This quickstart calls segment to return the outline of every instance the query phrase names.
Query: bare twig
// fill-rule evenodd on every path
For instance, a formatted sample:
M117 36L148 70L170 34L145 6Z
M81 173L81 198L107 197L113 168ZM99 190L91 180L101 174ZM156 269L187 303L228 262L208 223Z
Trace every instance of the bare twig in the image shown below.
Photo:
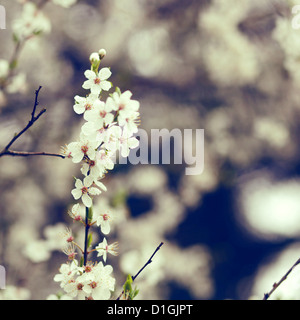
M13 136L13 137L0 153L0 157L7 155L8 156L33 156L37 155L50 156L54 156L64 158L66 157L60 154L43 152L35 152L15 151L10 149L10 148L16 140L20 138L46 111L45 107L44 109L42 109L36 116L36 109L39 103L38 100L38 96L40 91L42 87L41 86L36 90L35 95L35 99L33 109L31 114L31 118L26 126L18 133Z
M59 157L64 159L66 157L63 155L54 153L42 152L28 152L22 151L8 150L4 152L2 152L0 153L0 157L7 155L8 156L19 156L23 157L34 156L48 156Z
M277 283L274 283L272 288L269 293L264 294L264 296L263 300L267 300L270 296L281 284L283 282L287 279L288 276L297 265L300 264L300 257L294 264L285 274Z
M147 266L148 265L152 262L152 259L156 253L157 253L164 243L162 241L159 246L156 249L149 259L144 265L136 274L136 275L132 277L132 281L134 281L138 276ZM121 296L125 293L124 292L123 290L122 292L118 297L116 300L120 300Z
M84 259L83 264L85 267L87 263L88 249L88 236L90 225L88 219L89 213L89 209L90 208L86 207L85 225L85 240L84 245L83 257Z

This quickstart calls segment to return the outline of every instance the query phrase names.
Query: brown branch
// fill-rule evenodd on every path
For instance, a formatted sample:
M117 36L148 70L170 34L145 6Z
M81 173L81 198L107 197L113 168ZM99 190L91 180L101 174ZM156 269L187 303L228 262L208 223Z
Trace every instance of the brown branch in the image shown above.
M42 152L32 152L20 151L8 150L4 152L2 152L0 153L0 157L7 155L8 156L19 156L23 157L32 156L48 156L59 157L64 159L66 157L61 154L52 153Z
M300 264L300 257L294 264L285 274L277 283L274 283L272 288L269 293L264 294L264 296L263 300L267 300L270 296L281 284L283 282L287 279L288 276L297 265Z
M147 266L148 265L152 262L152 259L156 253L157 253L164 243L162 242L161 241L160 245L159 245L151 256L141 269L136 273L136 275L132 277L132 283L138 276ZM120 294L116 300L120 300L121 297L124 293L124 289L121 294Z
M16 140L20 138L46 111L45 107L44 109L42 109L36 116L36 109L39 103L38 100L38 96L40 91L42 87L40 86L37 91L36 89L35 95L35 99L33 109L31 113L31 118L26 126L18 133L13 136L13 137L0 153L0 157L7 155L10 156L32 156L36 155L53 156L64 158L66 157L60 154L43 152L32 152L18 151L10 150L10 148Z

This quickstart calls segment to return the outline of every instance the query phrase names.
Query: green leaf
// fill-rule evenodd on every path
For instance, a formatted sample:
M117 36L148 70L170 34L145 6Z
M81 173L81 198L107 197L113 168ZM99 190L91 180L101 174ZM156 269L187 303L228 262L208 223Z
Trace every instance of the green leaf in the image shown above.
M80 260L80 264L79 264L81 268L83 265L84 261L84 257L82 256Z
M92 61L91 62L91 70L93 71L98 75L99 68L101 60L94 60Z
M133 281L132 282L132 278L129 274L127 277L127 279L123 286L124 292L125 294L129 294L132 290L132 286L131 285Z
M93 209L91 206L88 210L88 218L89 222L92 221L93 217Z
M119 87L115 87L115 92L116 92L120 95L121 95L121 91Z
M88 249L91 245L93 239L92 238L92 233L89 233L88 238L87 245Z
M132 300L136 297L139 292L139 290L135 287L133 290L132 285L133 281L131 276L129 275L128 274L126 281L123 286L124 294L126 299L128 300Z
M130 300L132 300L136 297L139 292L140 291L136 288L138 287L135 287L134 290L131 291L130 296Z

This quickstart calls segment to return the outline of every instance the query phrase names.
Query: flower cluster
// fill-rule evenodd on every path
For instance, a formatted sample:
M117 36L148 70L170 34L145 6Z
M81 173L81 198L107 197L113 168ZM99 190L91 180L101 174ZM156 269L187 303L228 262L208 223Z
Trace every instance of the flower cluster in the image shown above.
M91 300L89 299L105 300L109 299L111 294L110 292L114 290L115 283L115 279L111 275L113 269L110 265L104 266L102 262L95 265L89 264L83 267L78 266L77 260L73 260L71 264L62 264L59 270L60 274L55 275L54 281L60 282L60 286L63 288L67 295L72 298L85 299Z
M68 215L75 221L81 222L85 227L85 241L83 250L75 241L71 231L67 229L64 235L66 245L62 251L68 256L68 262L62 265L54 280L60 282L60 286L64 289L66 295L72 298L99 299L108 299L114 288L115 280L111 275L113 270L110 265L103 266L107 259L107 254L117 255L118 242L108 244L105 236L100 243L90 250L92 239L91 234L88 233L91 226L98 226L102 234L107 236L111 230L110 223L113 217L113 213L105 207L99 210L94 210L93 203L93 198L107 190L105 185L101 181L107 172L114 168L117 152L124 157L128 156L130 149L137 147L139 142L134 136L137 130L139 115L139 102L131 99L132 94L129 90L122 93L118 88L103 101L102 93L112 88L112 83L108 81L112 71L107 67L100 69L100 62L107 53L102 49L90 55L91 69L84 72L86 79L81 87L90 91L85 97L74 96L75 103L73 107L75 113L82 115L84 120L78 140L70 143L63 149L63 155L71 159L73 163L80 163L83 179L75 178L75 188L70 192L79 203L74 204ZM94 251L98 253L97 257L102 257L103 261L94 263L87 260L88 254ZM79 248L82 255L81 260L77 261L77 252Z

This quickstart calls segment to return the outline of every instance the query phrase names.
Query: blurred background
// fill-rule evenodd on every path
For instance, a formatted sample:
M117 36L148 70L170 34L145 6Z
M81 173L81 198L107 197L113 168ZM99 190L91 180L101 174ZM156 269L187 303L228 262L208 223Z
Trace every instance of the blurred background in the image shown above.
M19 132L29 121L36 89L41 86L39 108L45 107L47 111L13 147L17 150L59 152L62 145L77 140L83 119L73 111L74 96L87 94L81 86L85 79L83 72L90 67L88 57L93 52L105 47L107 54L101 66L111 67L113 84L123 91L130 90L134 99L140 101L141 127L150 134L151 129L204 129L205 151L204 172L199 175L185 175L185 165L117 165L103 181L109 190L99 198L99 206L111 205L119 218L107 242L119 241L119 257L109 256L108 263L113 265L118 285L116 296L128 273L135 274L148 259L162 240L165 244L135 282L140 290L138 299L261 299L295 262L300 256L300 155L299 150L300 96L300 29L292 28L292 8L298 1L278 0L251 1L247 0L168 0L162 1L80 0L69 8L64 8L49 1L42 7L47 31L27 41L20 54L13 84L0 94L0 150L6 145L15 132ZM7 268L6 290L0 290L0 299L45 299L61 289L52 279L67 257L61 252L58 234L68 225L80 239L82 232L66 214L74 202L70 192L74 185L73 176L80 176L79 167L70 161L52 157L0 157L0 264ZM2 0L1 4L6 8L6 30L0 30L0 59L10 60L14 51L12 23L21 16L23 1ZM289 278L272 294L271 299L300 299L300 269L295 268Z

